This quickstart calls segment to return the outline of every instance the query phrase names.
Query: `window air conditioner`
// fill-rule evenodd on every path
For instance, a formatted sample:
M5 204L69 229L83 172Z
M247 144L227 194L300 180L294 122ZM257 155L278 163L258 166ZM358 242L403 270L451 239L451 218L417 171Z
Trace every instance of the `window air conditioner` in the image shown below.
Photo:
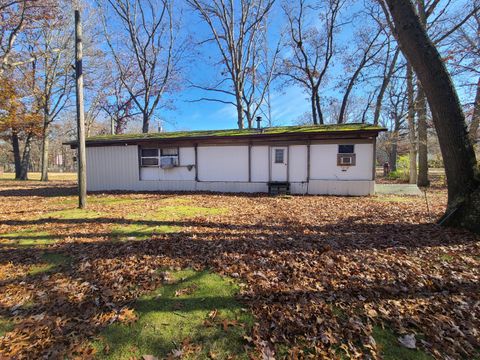
M176 165L176 158L174 157L161 157L160 166L163 169L170 169L175 167Z

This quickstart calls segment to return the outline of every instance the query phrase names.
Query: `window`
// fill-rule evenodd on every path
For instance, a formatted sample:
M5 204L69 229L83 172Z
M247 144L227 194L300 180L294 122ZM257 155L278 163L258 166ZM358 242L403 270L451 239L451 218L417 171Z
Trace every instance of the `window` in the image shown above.
M161 151L160 164L161 168L165 169L172 168L176 166L178 166L179 162L178 157L178 148L162 148Z
M161 151L161 156L178 156L178 148L162 148Z
M354 152L354 145L339 145L338 148L338 153L341 154L353 154Z
M355 166L356 164L356 155L354 152L354 145L338 145L337 164L337 166L341 166L343 167L342 171L346 171L347 167L350 166Z
M144 167L154 167L159 165L159 156L158 158L159 153L158 149L141 149L141 166Z
M275 163L284 163L284 149L275 149Z

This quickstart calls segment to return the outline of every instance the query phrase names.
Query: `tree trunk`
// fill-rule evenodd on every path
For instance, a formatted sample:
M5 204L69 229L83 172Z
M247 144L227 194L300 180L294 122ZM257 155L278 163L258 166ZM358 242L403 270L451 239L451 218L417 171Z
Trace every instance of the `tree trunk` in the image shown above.
M20 175L19 179L22 180L28 180L28 173L30 162L31 142L31 137L32 136L28 135L25 141L25 144L22 157L20 169Z
M317 109L316 106L315 97L316 97L314 92L312 92L311 99L312 116L312 120L314 125L318 125Z
M239 129L244 129L244 123L243 118L244 120L244 114L243 107L241 101L242 100L237 99L237 124Z
M149 119L150 121L148 114L148 110L144 110L142 116L143 114L142 119L143 123L142 128L142 133L148 133L149 131Z
M382 84L380 88L379 94L377 98L374 115L374 124L378 126L384 96L387 88L395 69L396 63L398 59L400 53L400 49L397 49L395 53L391 63L388 71L386 75L383 79Z
M473 113L469 131L469 137L471 140L472 144L476 145L475 144L476 140L478 131L480 126L480 76L477 83L477 87Z
M358 75L359 74L355 73L348 85L343 98L340 111L339 117L337 121L338 124L341 124L345 122L345 114L349 96L353 88L354 84Z
M387 5L395 26L395 32L404 54L415 71L421 83L429 103L443 158L448 186L448 207L446 213L440 222L447 225L464 227L474 231L480 232L480 182L478 178L478 168L473 147L468 137L465 119L456 91L442 58L423 28L410 0L384 0Z
M318 124L322 125L324 124L324 120L322 111L320 103L320 97L318 93L318 87L315 91L315 104L317 111L318 120Z
M417 108L418 130L418 174L417 185L424 187L429 186L428 167L428 151L427 142L428 138L427 129L427 106L425 94L420 84L418 84L417 100L416 102Z
M397 169L398 141L398 136L399 132L396 128L392 133L391 144L391 148L389 162L391 172L392 171L396 171Z
M48 169L49 147L49 129L48 120L46 119L44 123L44 126L42 136L42 144L41 148L42 152L41 155L41 176L40 181L48 181Z
M15 174L15 178L16 180L20 180L21 174L21 161L20 148L18 136L16 132L13 132L11 137L13 152L14 158Z
M414 95L413 76L413 72L410 64L407 64L407 87L408 109L407 119L408 127L409 149L409 184L417 184L417 158L416 141L415 118Z

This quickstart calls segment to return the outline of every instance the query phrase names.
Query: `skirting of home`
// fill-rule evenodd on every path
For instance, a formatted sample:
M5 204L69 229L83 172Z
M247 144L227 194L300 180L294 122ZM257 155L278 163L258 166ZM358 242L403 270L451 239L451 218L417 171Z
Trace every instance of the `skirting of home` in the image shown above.
M265 193L269 192L268 183L256 182L218 182L212 181L200 182L188 181L141 181L130 185L110 187L99 184L96 186L89 185L89 191L112 191L116 190L129 191L134 191L171 192L214 192L237 193ZM310 182L294 182L290 183L289 193L303 195L309 194L314 195L335 195L358 196L370 195L374 193L374 188L375 182L371 180L363 181L358 181L352 180L348 181L340 180L310 180Z

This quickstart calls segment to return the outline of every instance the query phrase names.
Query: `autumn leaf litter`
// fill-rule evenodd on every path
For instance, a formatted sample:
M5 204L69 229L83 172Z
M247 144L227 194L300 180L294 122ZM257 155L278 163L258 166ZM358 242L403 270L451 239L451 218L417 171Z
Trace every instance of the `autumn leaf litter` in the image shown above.
M245 341L252 354L261 354L265 358L277 358L279 346L287 349L283 355L292 358L378 358L380 350L371 333L374 325L387 326L397 333L399 344L411 348L420 348L438 358L471 358L480 347L480 295L479 286L480 238L462 230L446 229L430 223L430 218L439 216L444 208L445 194L440 191L431 194L429 214L421 197L403 202L380 202L373 198L313 197L281 197L190 194L178 195L195 206L229 209L226 213L175 220L180 231L154 235L152 239L143 241L113 241L108 232L120 222L128 222L129 206L96 204L94 210L109 216L86 220L43 219L41 214L73 207L63 204L31 185L36 197L4 196L1 203L0 233L10 233L26 227L39 226L60 240L41 249L2 245L0 259L0 316L14 320L15 328L0 338L0 354L7 357L30 358L88 357L94 355L90 342L104 327L115 322L129 323L137 320L133 307L136 298L152 291L168 281L168 270L180 268L208 269L233 278L241 284L240 300L254 313L256 321L253 331ZM43 252L67 254L72 261L52 272L28 276L28 266L39 262ZM175 196L148 194L116 195L141 200L140 206L154 209ZM19 187L12 182L10 189L3 186L2 190L14 190ZM186 288L178 294L192 292L195 288Z

